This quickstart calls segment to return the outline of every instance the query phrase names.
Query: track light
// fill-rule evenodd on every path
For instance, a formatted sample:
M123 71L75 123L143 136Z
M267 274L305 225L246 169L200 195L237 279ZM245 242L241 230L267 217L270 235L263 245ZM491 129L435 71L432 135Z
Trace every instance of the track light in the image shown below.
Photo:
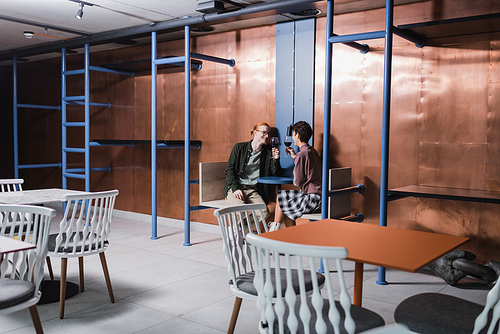
M80 7L75 16L76 19L81 20L83 16L83 9L84 5L83 3L79 3L80 5Z

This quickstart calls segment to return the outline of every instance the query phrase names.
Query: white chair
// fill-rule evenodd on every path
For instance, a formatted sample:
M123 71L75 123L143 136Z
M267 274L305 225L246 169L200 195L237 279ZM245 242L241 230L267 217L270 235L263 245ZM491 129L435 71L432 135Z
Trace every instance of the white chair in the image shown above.
M488 293L485 306L480 305L454 296L438 293L424 293L412 296L402 301L395 310L394 317L397 323L401 323L407 326L411 330L418 333L432 334L436 333L459 334L457 333L471 334L500 332L495 328L499 325L500 311L500 286L497 281L496 285Z
M254 275L254 266L252 263L251 250L245 239L245 233L255 228L257 234L268 231L268 227L265 223L261 226L258 221L266 222L262 210L267 206L263 204L248 204L224 208L214 211L214 215L218 218L219 225L221 229L223 244L223 248L228 264L228 269L230 277L230 289L235 296L235 300L230 322L227 333L233 333L234 331L240 308L242 299L256 300L257 296L257 291L253 285ZM313 284L311 275L304 276L307 291L311 290ZM298 279L297 272L294 272L292 285L298 294ZM320 274L314 278L316 284L320 286L324 285L324 276Z
M341 260L347 257L347 249L339 247L316 246L290 243L275 240L252 234L247 234L246 239L251 246L254 258L255 272L254 285L258 291L257 307L260 313L259 333L346 333L353 334L385 325L382 317L372 311L351 304L351 299L346 289ZM300 285L299 294L290 288L290 284L282 288L283 280L290 283L292 275L293 266L297 268ZM322 292L316 280L321 261L323 261L326 282ZM304 278L306 274L312 277L313 289L308 296ZM282 268L273 278L270 274L273 268ZM331 272L330 266L332 259L336 265L336 272ZM334 287L334 281L338 281L338 287ZM339 294L339 302L333 298Z
M1 222L0 229L1 235L36 245L34 249L0 255L0 315L11 313L28 307L37 334L43 332L36 305L41 297L40 285L43 278L44 260L47 254L51 219L56 215L56 211L45 207L22 205L0 205L0 212ZM18 217L13 222L10 217ZM8 225L9 233L5 232Z
M105 256L104 253L108 246L108 238L110 231L114 205L118 190L89 193L88 195L66 195L66 208L64 214L59 226L59 233L50 235L49 240L49 248L48 257L61 257L60 297L60 310L59 315L62 320L64 316L66 285L67 263L68 258L73 258L77 257L79 261L80 291L84 292L84 274L83 257L86 256L99 254L111 302L114 303L114 297Z
M11 192L22 191L22 185L25 181L22 179L0 179L0 192Z

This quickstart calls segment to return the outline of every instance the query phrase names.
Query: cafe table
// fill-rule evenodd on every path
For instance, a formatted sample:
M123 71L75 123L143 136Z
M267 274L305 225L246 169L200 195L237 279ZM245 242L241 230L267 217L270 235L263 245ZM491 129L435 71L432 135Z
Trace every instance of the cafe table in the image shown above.
M66 202L65 196L71 194L88 194L87 192L67 189L51 188L46 189L26 190L14 192L0 192L0 204L25 205L38 205L53 202ZM42 297L38 303L39 304L45 304L59 301L59 291L60 281L56 280L42 280ZM78 294L78 285L71 282L66 282L66 299Z
M262 237L287 242L300 244L324 246L345 247L348 252L347 260L355 261L354 293L353 304L361 307L362 301L363 273L363 264L367 264L410 272L415 272L468 241L467 237L452 236L435 233L395 228L364 223L359 223L330 219L325 219L317 221L286 228L271 232L261 234Z
M47 189L26 190L14 192L0 192L0 204L28 205L45 204L51 202L65 202L65 196L69 194L87 194L87 192L74 190L54 188Z
M15 239L0 235L0 255L14 252L27 250L36 248L36 245L21 241Z

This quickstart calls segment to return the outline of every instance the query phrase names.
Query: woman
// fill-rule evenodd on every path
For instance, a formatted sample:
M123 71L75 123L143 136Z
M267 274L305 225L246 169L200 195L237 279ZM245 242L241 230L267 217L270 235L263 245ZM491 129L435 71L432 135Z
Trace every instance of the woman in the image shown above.
M293 125L293 140L295 145L299 147L299 151L296 155L294 150L290 147L286 148L287 153L291 156L295 164L293 172L294 177L293 184L301 190L287 190L279 191L277 196L275 217L275 221L280 224L284 223L286 227L296 225L295 220L306 213L312 212L321 207L321 160L317 151L308 144L313 132L311 127L307 122L299 121Z
M257 178L263 176L276 176L281 175L280 154L278 148L272 148L267 143L270 133L270 127L268 123L264 122L260 122L254 125L253 129L250 133L254 138L248 142L243 142L235 144L228 160L225 172L226 179L223 196L230 205L239 205L247 203L264 203L268 204L271 185L257 183ZM265 217L270 216L267 207L264 213Z

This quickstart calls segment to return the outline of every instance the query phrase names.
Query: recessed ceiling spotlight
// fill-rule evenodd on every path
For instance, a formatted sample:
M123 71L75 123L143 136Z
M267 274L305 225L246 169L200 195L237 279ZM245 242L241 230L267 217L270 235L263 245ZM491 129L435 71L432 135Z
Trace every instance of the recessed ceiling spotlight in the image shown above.
M310 8L312 9L308 9L297 11L291 12L289 13L295 16L319 16L317 15L321 14L321 10L316 8Z
M33 38L34 34L34 32L28 31L24 31L24 33L23 33L26 38L29 39Z

